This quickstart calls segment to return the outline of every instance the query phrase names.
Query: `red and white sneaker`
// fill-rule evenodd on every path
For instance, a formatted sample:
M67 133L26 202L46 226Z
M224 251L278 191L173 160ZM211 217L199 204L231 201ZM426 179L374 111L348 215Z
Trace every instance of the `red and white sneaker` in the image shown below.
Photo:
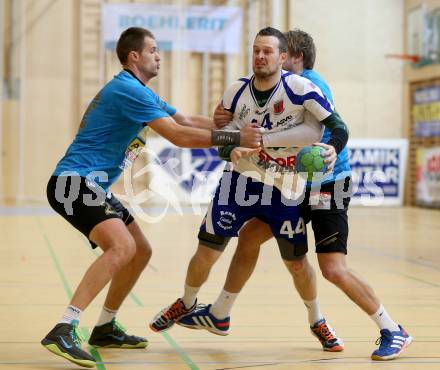
M151 330L158 332L167 330L173 326L175 322L184 316L190 313L194 310L197 305L197 300L191 308L187 309L184 304L181 298L178 298L174 303L160 311L152 320L149 325Z
M320 342L322 346L324 351L339 352L344 350L344 345L342 339L337 337L335 332L333 328L327 323L324 318L314 324L311 328L312 333L317 337Z

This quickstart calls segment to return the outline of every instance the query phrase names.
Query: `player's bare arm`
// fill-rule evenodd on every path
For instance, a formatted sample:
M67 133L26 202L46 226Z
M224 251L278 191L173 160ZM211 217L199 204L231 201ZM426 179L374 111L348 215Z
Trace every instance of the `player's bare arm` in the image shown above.
M214 122L213 119L204 116L198 115L186 115L180 112L176 112L172 117L177 123L183 126L199 128L204 129L208 129L210 130L215 128Z
M232 151L230 155L231 162L236 166L241 158L249 157L255 155L256 155L262 150L261 146L260 148L253 148L235 147Z
M233 144L251 148L256 148L260 146L261 138L261 134L259 129L254 127L249 127L241 133L238 131L229 131L209 130L184 126L179 124L170 117L164 117L152 121L148 124L152 129L175 145L180 147L195 148L206 148L212 146L221 146L227 144Z
M233 113L227 110L223 107L222 103L219 103L216 108L214 112L213 120L216 127L218 128L222 128L229 124L232 121L233 117Z

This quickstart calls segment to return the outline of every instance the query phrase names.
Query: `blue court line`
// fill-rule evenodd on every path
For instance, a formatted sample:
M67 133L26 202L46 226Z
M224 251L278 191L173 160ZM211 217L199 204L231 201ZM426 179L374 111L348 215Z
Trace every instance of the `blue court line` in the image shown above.
M63 284L64 289L69 300L72 298L73 294L70 286L61 265L57 256L54 250L53 246L48 237L41 222L38 217L36 217L38 225L42 233L53 262L55 266L59 276ZM90 352L95 359L97 360L96 365L97 370L106 370L105 366L100 355L94 346L90 346ZM87 328L81 326L80 330L83 335L87 340L90 336Z

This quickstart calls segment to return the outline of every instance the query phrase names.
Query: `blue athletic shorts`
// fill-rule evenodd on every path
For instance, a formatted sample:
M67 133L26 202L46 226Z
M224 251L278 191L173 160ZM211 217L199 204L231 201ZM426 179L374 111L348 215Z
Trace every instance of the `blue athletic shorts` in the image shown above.
M270 225L273 234L278 242L282 256L286 259L291 259L302 256L307 252L307 234L305 222L300 214L301 206L291 206L283 197L281 193L276 187L270 186L249 177L244 176L234 171L225 171L216 190L215 194L200 228L199 239L202 244L217 250L223 251L230 237L236 237L242 225L252 218L256 217Z

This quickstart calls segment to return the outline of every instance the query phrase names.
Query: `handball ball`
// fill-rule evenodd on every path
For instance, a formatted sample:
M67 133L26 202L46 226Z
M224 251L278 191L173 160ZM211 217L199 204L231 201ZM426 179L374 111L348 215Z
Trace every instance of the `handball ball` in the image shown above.
M298 153L296 157L296 168L297 172L301 173L305 173L307 176L307 181L312 181L314 173L323 173L327 172L327 166L324 161L324 157L325 149L321 147L317 146L309 146L301 149ZM317 180L321 178L318 176Z

